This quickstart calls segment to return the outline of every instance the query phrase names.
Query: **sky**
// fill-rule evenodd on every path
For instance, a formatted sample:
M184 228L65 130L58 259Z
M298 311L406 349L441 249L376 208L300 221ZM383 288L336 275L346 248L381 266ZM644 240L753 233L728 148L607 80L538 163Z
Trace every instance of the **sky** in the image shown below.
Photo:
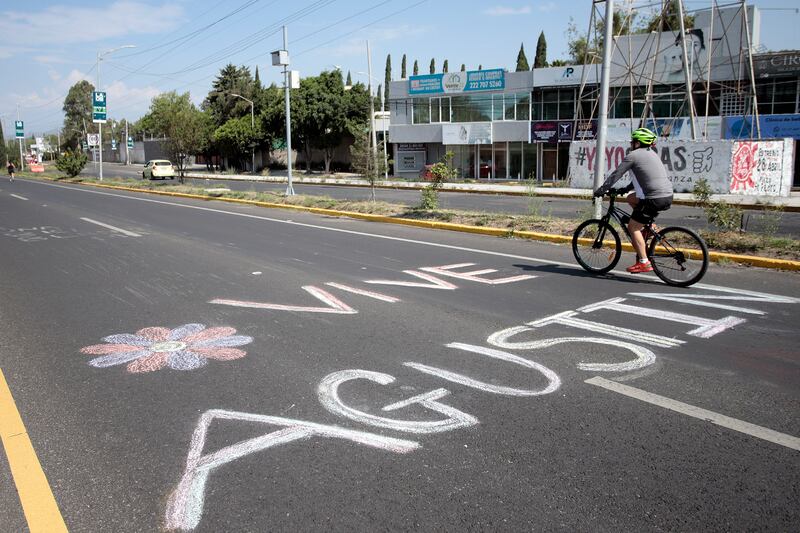
M281 25L287 23L292 69L305 76L340 67L344 73L351 70L354 81L367 81L366 41L371 44L374 85L383 81L387 53L391 54L394 79L399 79L401 56L407 53L409 75L415 59L419 61L420 73L427 73L431 58L435 58L438 73L446 58L452 71L464 63L468 69L487 68L515 69L520 44L524 44L528 59L532 64L539 32L544 31L548 45L548 60L566 57L566 30L571 18L582 32L586 31L592 7L592 0L336 0L111 0L40 0L36 2L0 0L0 118L7 138L13 136L13 123L18 109L27 135L54 132L63 124L62 102L70 86L84 78L97 85L96 54L123 46L136 46L108 53L100 63L100 88L108 92L109 117L134 121L147 112L152 97L167 91L189 92L194 102L201 103L218 71L228 63L247 66L254 72L257 66L263 83L281 82L280 68L271 66L270 52L283 47ZM768 49L800 49L798 0L752 0L762 10L761 43ZM710 0L685 0L688 10L709 7ZM635 0L636 6L654 3Z

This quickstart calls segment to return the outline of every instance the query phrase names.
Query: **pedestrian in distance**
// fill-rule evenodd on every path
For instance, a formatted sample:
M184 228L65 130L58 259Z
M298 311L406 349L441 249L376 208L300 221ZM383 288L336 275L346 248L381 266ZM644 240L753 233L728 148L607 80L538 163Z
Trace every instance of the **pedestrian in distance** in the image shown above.
M14 181L15 173L15 167L13 163L9 160L8 159L7 166L7 170L9 177L10 181L12 182Z

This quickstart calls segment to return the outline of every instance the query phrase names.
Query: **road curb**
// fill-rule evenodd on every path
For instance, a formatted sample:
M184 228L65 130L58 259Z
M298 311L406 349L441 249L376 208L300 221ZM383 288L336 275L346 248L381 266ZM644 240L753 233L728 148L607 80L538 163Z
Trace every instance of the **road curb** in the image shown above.
M244 205L293 210L333 216L345 217L369 221L404 225L418 227L502 237L515 237L567 245L573 241L571 236L507 229L482 227L442 222L419 220L328 209L231 198L202 196L194 194L171 192L101 184L76 182L68 182L72 184L174 197L210 201L219 201ZM765 268L794 271L800 271L800 261L709 251L709 260L713 262L733 262ZM625 251L634 251L628 242L621 245Z
M439 192L447 192L501 196L512 196L523 197L527 196L581 200L593 200L592 192L580 193L572 193L556 194L545 191L538 190L533 194L522 191L494 191L465 188L445 187ZM235 178L197 173L187 173L186 178L225 181L238 181L260 183L286 183L286 179L262 180ZM339 186L366 188L370 188L371 184L354 182L343 180L342 182L306 181L301 178L294 178L293 183L298 184L313 185L334 187ZM762 210L766 208L782 207L783 212L800 212L800 206L775 206L763 204L744 204L727 202L733 206L745 210ZM411 183L391 185L383 183L374 185L376 189L397 190L422 190L424 186ZM673 199L673 205L697 207L697 202L693 200L681 199ZM711 199L711 203L716 203L717 201Z

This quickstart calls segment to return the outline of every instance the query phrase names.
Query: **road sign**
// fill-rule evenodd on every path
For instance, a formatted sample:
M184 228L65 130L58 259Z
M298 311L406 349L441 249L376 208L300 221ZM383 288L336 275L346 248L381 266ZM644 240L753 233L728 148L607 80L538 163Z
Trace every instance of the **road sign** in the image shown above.
M93 91L93 123L105 123L107 118L107 105L106 92L98 91Z
M116 150L117 148L117 143L116 139L112 139L111 142L111 148L112 150Z
M99 134L87 134L87 142L89 146L95 147L99 145Z
M24 122L20 120L16 120L18 121L15 121L16 138L24 138Z
M127 139L127 145L129 149L135 148L134 147L134 142L133 138L129 136Z
M85 151L88 150L88 144L86 140L81 140L82 151L83 150Z

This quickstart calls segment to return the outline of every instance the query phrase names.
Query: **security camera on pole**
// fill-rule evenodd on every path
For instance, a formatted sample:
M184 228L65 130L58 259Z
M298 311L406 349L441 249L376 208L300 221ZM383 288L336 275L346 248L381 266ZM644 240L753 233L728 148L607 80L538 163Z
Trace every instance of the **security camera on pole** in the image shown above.
M286 192L287 197L295 194L292 183L292 161L291 138L290 94L290 88L299 88L299 71L290 71L288 67L290 63L288 49L288 30L286 26L283 26L283 33L284 49L273 51L271 55L273 66L284 66L283 72L285 79L285 104L286 126L286 140L287 160L288 180Z

